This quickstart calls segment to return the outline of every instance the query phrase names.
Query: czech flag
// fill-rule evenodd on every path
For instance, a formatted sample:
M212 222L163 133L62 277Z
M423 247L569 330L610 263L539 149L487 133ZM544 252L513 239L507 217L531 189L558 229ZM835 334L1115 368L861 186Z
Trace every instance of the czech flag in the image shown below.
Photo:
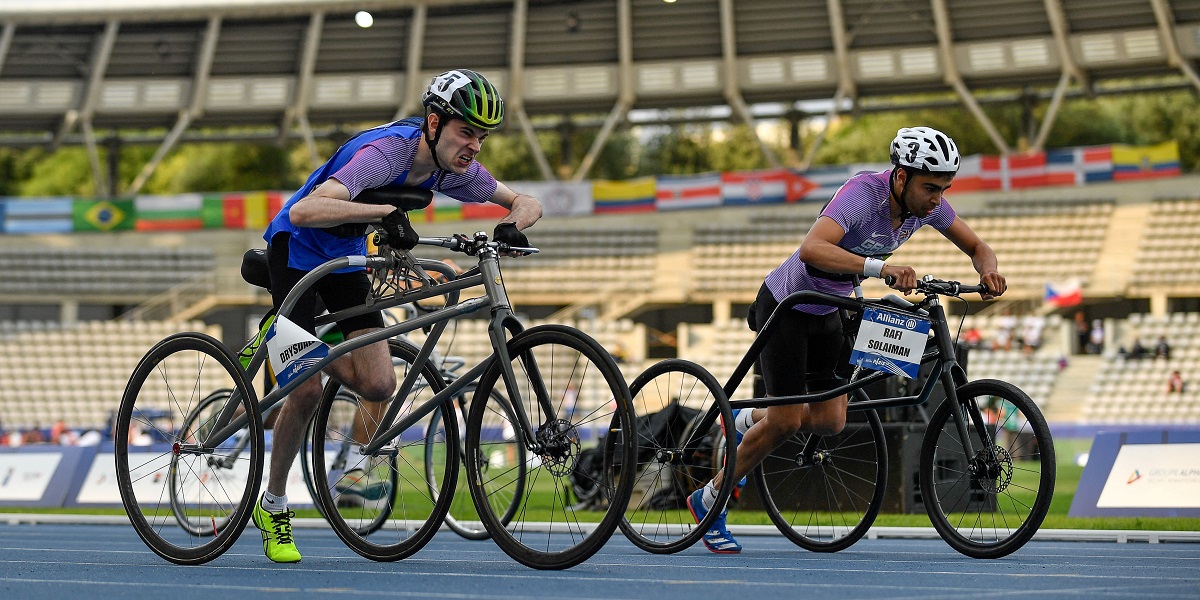
M1060 282L1046 282L1045 287L1044 302L1059 308L1063 308L1078 305L1082 302L1082 295L1081 282L1077 279L1072 279Z

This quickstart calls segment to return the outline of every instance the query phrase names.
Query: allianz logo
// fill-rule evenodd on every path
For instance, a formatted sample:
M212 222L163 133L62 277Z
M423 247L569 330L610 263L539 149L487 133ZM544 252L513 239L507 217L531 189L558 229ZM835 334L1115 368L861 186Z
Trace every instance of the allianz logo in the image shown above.
M877 313L877 320L895 327L899 327L912 330L917 326L917 320L913 318L904 318L888 312L882 312Z

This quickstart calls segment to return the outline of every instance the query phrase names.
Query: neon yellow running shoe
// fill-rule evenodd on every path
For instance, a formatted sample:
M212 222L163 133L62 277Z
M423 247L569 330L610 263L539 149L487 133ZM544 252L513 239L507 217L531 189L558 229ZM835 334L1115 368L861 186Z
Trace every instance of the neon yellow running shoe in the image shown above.
M279 563L291 563L301 561L301 556L294 542L291 522L291 518L295 516L295 511L285 510L278 513L270 513L262 506L261 499L255 505L252 515L253 524L260 530L263 540L264 553L271 561Z

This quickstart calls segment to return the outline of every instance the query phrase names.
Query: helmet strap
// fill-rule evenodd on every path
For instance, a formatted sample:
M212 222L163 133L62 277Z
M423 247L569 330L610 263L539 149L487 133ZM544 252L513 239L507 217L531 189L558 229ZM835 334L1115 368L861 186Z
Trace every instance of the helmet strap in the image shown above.
M905 199L907 189L912 177L913 172L909 169L897 165L893 170L889 178L889 192L896 201L901 210L899 218L903 221L913 214L907 205ZM894 190L894 180L898 169L904 169L906 177L898 198Z
M435 167L440 171L444 173L445 169L440 164L437 154L436 146L443 132L445 124L448 119L447 114L431 109L427 111L426 118L423 124L423 134L430 150ZM434 114L435 112L439 118L439 125L436 133L430 138L429 114ZM440 188L440 183L441 177L439 176L438 183Z

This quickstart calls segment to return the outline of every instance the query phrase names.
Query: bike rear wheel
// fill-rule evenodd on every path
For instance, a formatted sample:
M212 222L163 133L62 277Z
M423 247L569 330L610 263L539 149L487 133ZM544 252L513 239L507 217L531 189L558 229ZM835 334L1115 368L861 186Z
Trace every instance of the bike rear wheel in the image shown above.
M849 412L846 426L838 435L826 436L798 433L773 450L752 473L764 508L774 524L788 539L805 549L817 552L836 552L851 546L865 535L880 511L887 482L887 449L881 422L875 410Z
M999 558L1018 550L1036 533L1048 511L1054 490L1056 467L1052 438L1045 420L1035 403L1017 387L999 380L976 380L956 389L958 402L945 401L932 415L922 446L920 469L921 492L932 524L944 540L958 552L974 558ZM965 449L959 427L960 422L966 428L971 451ZM993 418L985 418L985 410Z
M706 484L728 462L721 457L735 456L737 443L730 406L722 387L712 375L700 365L680 359L669 359L657 363L638 376L630 386L634 404L642 419L635 428L637 436L637 455L634 490L620 523L621 530L632 543L649 552L663 554L678 552L691 546L702 537L721 512L712 510L697 524L686 506L687 496ZM715 505L723 507L737 484L731 476L725 477ZM699 427L707 412L715 407L719 414L709 427ZM609 442L615 446L615 435L609 435Z
M527 566L542 569L563 569L579 564L601 549L617 527L632 490L636 446L633 434L634 413L628 388L613 359L598 343L578 330L558 325L544 325L516 334L508 344L510 366L493 360L480 379L467 421L468 483L479 516L495 541L509 556ZM610 433L613 428L621 438L622 476L614 482L605 477L602 466L595 472L582 472L580 460L586 453L603 463L604 444L600 437ZM597 515L573 509L572 484L581 478L601 487L602 513ZM526 458L520 458L519 447L527 443L522 426L510 422L505 409L517 397L533 428ZM500 401L492 391L506 384L502 377L503 366L509 366L516 377ZM515 504L517 510L507 522L505 516Z
M328 386L315 418L312 451L314 480L326 484L315 486L318 500L327 519L340 539L360 555L378 561L400 560L416 552L430 540L439 528L448 508L458 470L458 425L453 413L434 424L431 410L372 455L362 454L365 442L377 433L383 413L394 403L401 403L396 422L424 408L427 402L444 384L439 374L427 362L409 395L374 406L369 410L334 410L341 402L331 402L338 386ZM417 350L406 344L391 339L388 344L399 385L411 370ZM440 469L438 490L431 489L425 471L426 453L434 453ZM427 438L430 428L435 431L432 445Z
M234 544L246 525L262 479L264 450L262 421L257 409L255 395L233 353L216 339L201 333L182 333L168 337L153 347L141 360L127 384L113 430L125 433L114 437L116 477L124 508L138 535L156 554L176 564L202 564L219 556ZM226 439L214 439L217 416L231 400L245 417L247 425Z

